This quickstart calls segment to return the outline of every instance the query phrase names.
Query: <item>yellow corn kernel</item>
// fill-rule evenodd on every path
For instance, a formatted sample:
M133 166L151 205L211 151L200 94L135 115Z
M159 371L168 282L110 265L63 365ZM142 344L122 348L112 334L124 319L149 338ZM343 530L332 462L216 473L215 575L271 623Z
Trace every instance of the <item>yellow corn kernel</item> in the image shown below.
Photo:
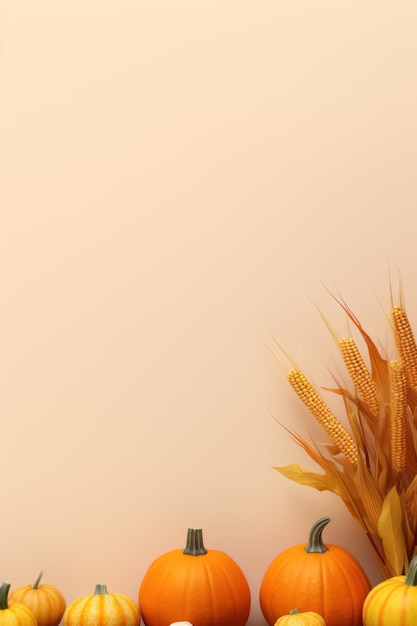
M355 443L344 427L334 415L329 407L325 403L320 395L301 371L295 368L289 371L287 375L289 382L299 397L314 417L327 433L341 451L351 463L356 464L359 456L357 447Z
M379 413L380 400L376 385L365 363L355 342L352 338L344 337L339 340L339 347L344 363L351 378L360 397L368 406L373 415L377 416Z
M393 323L395 340L399 355L403 362L406 376L408 382L411 387L417 387L417 347L412 329L406 312L404 308L400 306L393 307L392 314L391 314Z
M399 359L389 361L390 383L390 430L391 456L392 466L395 472L401 472L405 469L406 459L407 435L407 422L406 418L407 400L407 381L402 361Z

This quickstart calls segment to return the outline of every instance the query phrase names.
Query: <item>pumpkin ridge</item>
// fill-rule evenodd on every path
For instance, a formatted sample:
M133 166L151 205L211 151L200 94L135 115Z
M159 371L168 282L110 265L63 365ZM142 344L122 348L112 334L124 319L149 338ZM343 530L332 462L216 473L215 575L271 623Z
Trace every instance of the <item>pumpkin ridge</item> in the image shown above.
M277 567L273 567L272 572L272 579L267 583L270 590L281 586L280 581L284 579L288 580L290 589L297 590L306 572L305 568L292 567L298 565L300 551L304 549L304 544L300 544L292 548L289 548L282 553L283 559L279 558ZM267 611L270 615L270 620L274 625L274 620L272 614L278 612L283 615L293 608L292 601L287 605L283 604L283 600L280 594L276 599L272 593L268 604ZM302 554L304 558L315 558L316 555L307 556L307 553L303 551ZM273 563L278 560L274 559Z
M362 610L358 615L357 607L358 609L358 603L355 603L351 593L344 593L344 598L349 599L350 609L350 613L349 613L352 617L352 626L354 626L358 623L357 621L361 616ZM333 567L337 567L346 585L346 590L350 590L350 579L347 574L345 569L346 565L346 561L342 564L338 558L334 558L333 561Z
M214 579L212 573L211 568L213 561L213 555L211 550L210 553L210 560L205 559L203 563L202 571L203 571L205 578L207 582L206 588L209 595L209 602L211 618L210 621L217 622L218 618L214 601L215 593L217 593L217 589L214 591L213 584Z
M232 622L234 624L239 613L238 608L237 599L233 590L233 585L230 579L230 572L227 571L224 561L224 554L216 550L211 550L211 562L216 564L217 569L221 572L222 578L221 587L227 587L230 593L228 595L233 602L232 612L227 615L226 623ZM213 574L209 571L211 593L213 597ZM222 610L222 616L216 616L216 624L218 619L222 619L225 620L226 616L224 616ZM232 566L236 572L235 565L230 561L227 566ZM212 605L217 604L212 601ZM220 586L217 581L217 586ZM206 568L207 572L208 568Z
M103 594L98 594L96 595L92 595L86 598L82 604L81 613L81 623L83 620L84 612L89 613L93 608L96 612L97 610L102 611L102 604Z
M184 589L187 590L184 594L182 601L183 601L184 613L184 619L193 623L194 617L192 602L192 594L188 593L188 589L192 589L192 580L195 575L195 571L190 568L183 568L184 585ZM195 563L201 566L202 560ZM177 568L177 564L171 569L175 570ZM161 588L165 586L161 584ZM183 619L181 616L179 619Z
M359 579L363 582L366 582L366 587L365 591L369 591L368 586L369 588L369 581L367 575L365 571L358 560L355 558L349 560L349 567L353 569L355 571L351 574L356 578L354 579ZM336 547L338 546L333 546Z
M326 615L327 607L326 605L328 596L322 593L318 594L314 593L312 600L309 591L307 595L308 601L300 598L301 606L305 607L299 612L306 612L312 610L322 615ZM325 579L325 575L329 553L327 549L325 552L305 552L306 556L305 559L314 559L316 569L314 575L314 580L320 579L320 587L323 588ZM299 575L297 579L297 585L296 589L309 589L309 583L311 572L310 568L306 563L306 567L297 567ZM297 557L295 563L299 562ZM310 606L309 606L310 602L314 603Z
M117 618L117 623L120 624L120 619L124 620L123 621L123 626L125 626L127 622L127 620L125 612L123 608L124 606L121 600L118 596L117 594L112 594L112 598L113 602L112 610L116 609L118 617ZM129 613L130 611L130 606L129 608ZM126 605L127 607L127 602Z
M212 555L212 561L215 561L218 568L222 573L223 577L223 585L227 586L230 593L229 595L233 602L233 615L228 620L232 619L233 623L235 622L238 614L238 610L237 599L233 590L233 585L230 580L230 577L224 565L223 555L219 555L217 551L211 551ZM216 556L221 556L217 560Z
M42 606L42 617L49 614L50 616L54 612L55 604L52 597L48 594L44 594L43 600L42 604L45 606ZM41 609L40 599L37 595L34 602L35 614ZM37 589L39 593L39 588L37 588Z
M324 589L326 584L327 562L327 556L326 561L323 556L326 552L316 553L320 555L318 560L320 572L320 585L321 589ZM329 594L321 592L319 596L320 602L320 607L316 608L312 607L312 611L313 610L324 616L328 615L328 602ZM327 555L331 553L327 551ZM329 550L328 546L326 550Z
M128 621L127 612L133 617L135 609L133 608L134 602L128 596L114 592L113 597L117 600L125 625Z
M190 594L187 592L190 587L191 570L181 567L181 556L183 553L182 549L178 555L175 561L169 560L166 565L166 576L164 571L158 581L158 592L155 598L155 606L159 606L159 602L166 601L167 580L169 585L169 581L175 578L176 584L181 586L185 590L182 599L182 605L179 609L177 604L173 611L175 613L166 616L168 620L181 621L192 621L192 606L190 609ZM158 621L152 626L162 626L163 619L158 615ZM185 615L175 612L179 610ZM167 554L173 554L173 552Z
M291 564L293 562L298 563L298 555L294 552L288 555L289 557L282 565L277 572L275 580L279 582L284 576L292 590L297 590L302 587L305 576L310 577L307 568L295 567L294 569ZM290 600L286 600L287 604L283 604L280 599L279 602L281 604L280 613L283 615L289 612L290 608L294 608L294 601L298 601L298 607L299 611L304 612L306 605L304 605L304 599L294 597ZM306 557L307 553L303 551L302 557L310 558L311 557ZM311 553L314 560L316 557L315 553ZM299 548L304 547L300 544ZM295 578L293 572L295 572ZM302 609L299 608L301 605Z
M301 581L303 580L304 576L306 570L300 567L300 568L297 569L297 576L295 585L292 587L295 589L300 589L302 588L298 585L301 585ZM295 553L292 559L290 559L290 562L296 558L296 557ZM291 571L291 570L292 569L288 570Z
M167 582L172 575L172 571L175 567L178 561L178 556L183 550L172 550L156 558L151 565L152 576L155 576L158 580L158 584L153 586L151 599L147 598L145 603L142 600L139 592L139 606L143 603L143 608L142 615L145 626L151 622L147 622L149 605L160 606L166 605L166 600L164 595L164 591ZM152 621L152 626L159 626L159 621ZM186 590L187 588L187 582L185 579L182 584ZM172 619L175 621L177 617L171 616L167 619ZM149 574L149 571L145 573L144 581ZM143 580L142 582L140 592L143 585Z
M381 611L383 612L386 607L388 602L396 592L398 588L396 586L392 586L389 590L385 595L380 605L380 613Z
M392 595L392 592L395 588L395 584L392 583L391 579L387 579L383 581L376 586L372 588L368 595L364 604L362 615L363 621L364 624L368 622L368 614L371 607L373 613L375 609L372 606L374 600L378 605L378 614L380 613L383 603L385 606L385 601L380 602L378 597L379 593L383 588L385 594L387 594L387 597Z

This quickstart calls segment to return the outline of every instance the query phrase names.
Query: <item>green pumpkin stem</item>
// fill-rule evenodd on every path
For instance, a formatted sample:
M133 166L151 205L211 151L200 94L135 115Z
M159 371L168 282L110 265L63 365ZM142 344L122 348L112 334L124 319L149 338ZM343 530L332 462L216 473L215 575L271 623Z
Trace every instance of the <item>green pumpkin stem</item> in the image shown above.
M45 570L41 570L33 586L33 589L38 589L38 586L43 575L44 571Z
M183 552L183 554L195 556L198 556L207 554L207 550L204 546L203 541L202 528L189 528L187 533L187 537L186 546Z
M404 584L412 586L416 586L417 584L417 556L415 556L410 562L408 572L404 581Z
M322 534L325 527L330 521L330 517L323 517L316 521L313 525L310 531L308 542L305 548L307 553L322 553L326 552L329 548L323 543L322 538Z
M108 593L107 588L108 587L104 584L96 584L94 595L104 595Z
M299 610L297 608L295 608L291 610L290 611L289 613L290 615L299 614Z
M0 589L0 610L4 610L8 609L8 595L11 584L6 581L5 581L1 584Z

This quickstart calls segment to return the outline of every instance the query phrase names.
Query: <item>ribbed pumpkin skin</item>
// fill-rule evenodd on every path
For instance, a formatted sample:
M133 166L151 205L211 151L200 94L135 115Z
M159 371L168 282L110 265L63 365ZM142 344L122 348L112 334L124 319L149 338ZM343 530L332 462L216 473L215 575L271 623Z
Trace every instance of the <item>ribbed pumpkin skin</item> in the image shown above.
M324 618L327 626L362 626L362 609L364 601L371 588L370 583L364 571L356 559L343 547L332 544L324 545L320 535L331 518L325 517L318 520L311 529L308 544L300 544L286 549L275 558L267 569L261 583L259 597L260 605L265 618L269 625L273 626L279 617L286 615L295 607L302 613L310 611L317 613Z
M121 593L101 593L83 597L74 600L66 609L62 621L63 626L139 626L140 620L140 616L139 609L131 598Z
M299 612L294 614L286 615L281 617L276 621L275 626L326 626L325 620L318 614L314 612Z
M142 617L146 626L165 626L180 621L188 621L195 626L245 626L250 613L250 591L246 578L238 565L225 552L209 549L205 555L195 556L185 553L180 549L171 551L156 559L147 570L140 586L138 599Z
M29 608L24 604L16 602L9 602L8 597L10 587L10 583L4 581L0 587L0 626L37 626L37 622L35 616Z
M47 584L41 584L36 587L29 585L22 586L10 591L9 596L9 601L21 602L30 608L36 618L38 626L57 626L60 622L66 607L66 602L64 596L58 589L51 585Z
M15 602L14 603L10 603L8 608L0 611L0 626L37 626L36 618L29 608L25 604Z
M417 586L409 585L404 584L406 576L395 576L380 583L372 589L365 600L363 608L363 622L364 626L417 626Z

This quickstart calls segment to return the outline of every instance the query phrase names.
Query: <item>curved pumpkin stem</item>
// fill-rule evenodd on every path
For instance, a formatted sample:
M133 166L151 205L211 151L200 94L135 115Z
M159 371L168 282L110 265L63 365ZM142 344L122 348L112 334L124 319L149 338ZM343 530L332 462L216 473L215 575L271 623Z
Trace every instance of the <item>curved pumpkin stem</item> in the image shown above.
M6 581L5 581L1 584L0 589L0 610L4 610L8 609L8 595L11 584Z
M108 593L107 588L108 587L104 584L96 584L94 595L104 595Z
M310 531L309 536L308 543L304 549L308 553L322 553L326 552L329 548L323 543L322 538L322 534L325 527L330 521L330 517L323 517L316 521L313 525Z
M417 584L417 554L411 561L409 565L409 567L407 575L404 581L404 584L412 586L416 586Z
M297 608L295 608L291 610L290 611L289 613L290 615L299 614L299 610Z
M186 546L183 552L185 554L194 556L198 556L207 554L207 550L204 546L203 542L202 529L200 528L189 528L187 533L187 537Z
M41 570L33 586L33 589L38 589L38 586L43 575L44 571L45 570Z

